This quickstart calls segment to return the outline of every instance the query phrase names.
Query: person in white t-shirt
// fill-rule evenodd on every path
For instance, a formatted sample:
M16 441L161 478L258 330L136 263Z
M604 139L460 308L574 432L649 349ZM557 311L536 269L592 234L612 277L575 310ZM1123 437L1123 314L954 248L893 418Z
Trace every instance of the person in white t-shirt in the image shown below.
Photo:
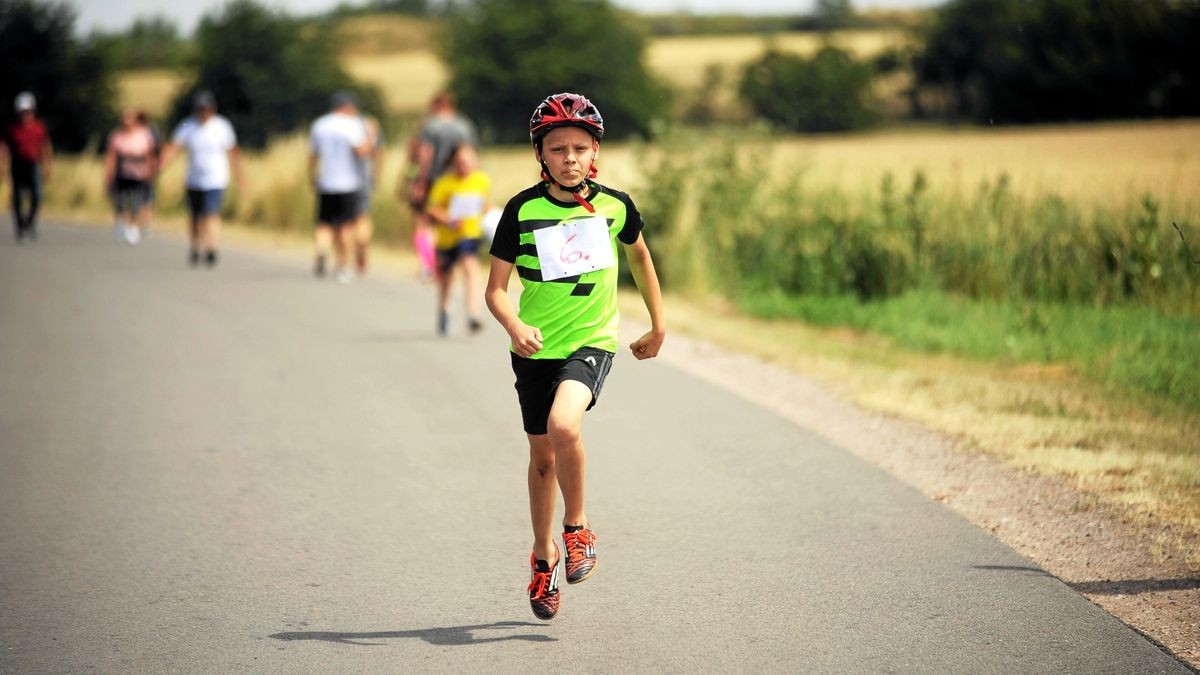
M186 119L174 130L170 141L163 149L160 165L165 168L181 148L188 153L188 166L186 182L190 224L190 248L189 261L194 266L200 264L202 248L205 263L210 267L216 264L220 233L220 210L225 191L228 186L232 166L240 191L245 191L245 180L235 133L230 121L216 112L216 100L210 92L200 91L194 99L194 114Z
M358 161L370 153L371 145L367 128L359 114L356 99L349 92L339 92L332 97L330 112L317 119L311 127L311 151L309 165L309 174L318 196L315 237L316 257L314 272L318 276L325 275L326 259L332 243L335 255L335 276L341 283L347 283L354 277L350 265L350 254L354 251L356 242L356 227L361 211L360 193L364 185L364 178Z

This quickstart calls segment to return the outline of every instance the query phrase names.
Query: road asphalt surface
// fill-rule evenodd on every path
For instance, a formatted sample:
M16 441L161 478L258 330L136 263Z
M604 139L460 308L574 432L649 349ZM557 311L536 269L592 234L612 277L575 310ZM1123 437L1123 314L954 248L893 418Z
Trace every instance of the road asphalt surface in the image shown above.
M490 321L481 336L464 336L459 314L447 339L434 337L433 288L385 271L347 286L311 276L308 258L294 252L229 247L215 270L188 268L182 238L165 232L135 247L117 243L106 229L49 224L35 243L0 240L0 672L587 672L1188 672L1180 662L984 532L885 473L789 422L666 365L620 353L597 408L587 415L588 514L598 535L599 569L585 584L564 587L561 613L550 623L533 618L525 594L530 543L525 481L526 454L503 331Z

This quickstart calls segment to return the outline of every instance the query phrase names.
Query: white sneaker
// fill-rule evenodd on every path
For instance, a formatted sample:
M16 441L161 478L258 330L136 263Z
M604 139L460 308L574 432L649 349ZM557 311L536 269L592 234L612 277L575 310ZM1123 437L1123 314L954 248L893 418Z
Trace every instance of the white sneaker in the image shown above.
M139 227L135 225L130 224L125 226L124 231L124 237L127 243L131 245L137 245L141 240L141 231Z
M342 284L349 284L353 282L354 278L354 274L350 269L344 268L336 271L335 277L338 282Z

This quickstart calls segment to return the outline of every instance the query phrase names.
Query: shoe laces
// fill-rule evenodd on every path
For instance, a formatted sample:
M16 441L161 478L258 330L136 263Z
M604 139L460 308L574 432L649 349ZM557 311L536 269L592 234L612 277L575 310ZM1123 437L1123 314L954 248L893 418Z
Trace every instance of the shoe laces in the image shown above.
M596 535L589 529L585 528L579 531L568 533L564 533L564 541L569 554L586 555L586 548L594 545L596 540Z
M535 570L527 590L531 598L536 599L540 599L546 596L549 592L549 588L551 577L553 572L540 572Z
M526 589L532 599L540 599L546 596L551 590L550 586L552 581L555 570L561 560L556 559L554 563L550 565L548 571L542 572L537 569L535 556L531 555L532 574L530 583Z

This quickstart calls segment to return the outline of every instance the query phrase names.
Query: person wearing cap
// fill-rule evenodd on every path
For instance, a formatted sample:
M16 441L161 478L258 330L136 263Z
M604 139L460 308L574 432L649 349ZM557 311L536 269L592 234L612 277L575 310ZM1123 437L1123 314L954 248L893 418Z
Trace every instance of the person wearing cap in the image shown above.
M309 176L317 194L317 221L314 235L316 252L314 271L317 276L325 276L328 253L332 244L335 256L335 277L339 282L348 283L353 279L350 257L355 248L361 205L360 194L364 186L364 177L358 162L371 152L371 140L353 95L348 92L338 92L331 97L330 111L316 120L310 129L310 145Z
M21 92L15 97L14 106L18 119L6 128L0 148L0 177L4 176L3 165L7 161L12 184L12 204L16 240L20 242L25 238L36 238L36 219L42 196L42 183L50 177L52 164L53 150L49 133L45 125L36 115L36 99L31 92Z
M194 266L199 265L202 259L209 268L216 266L221 226L220 211L224 195L229 183L231 166L239 188L244 192L245 180L234 130L228 119L218 114L215 97L208 91L200 91L194 99L194 114L180 123L173 133L170 142L163 148L160 165L164 169L181 149L188 153L188 166L186 182L190 229L189 263Z
M597 107L583 95L563 92L546 98L535 108L529 123L530 139L542 180L511 198L503 210L491 248L491 267L485 295L488 308L511 339L510 356L523 426L529 443L528 492L534 540L530 560L529 602L535 616L546 621L556 615L560 607L559 564L569 585L590 579L597 566L596 536L585 511L585 449L582 434L583 415L596 404L618 348L618 243L623 246L625 257L651 320L651 329L628 346L633 357L641 361L657 356L667 334L659 282L643 234L643 220L630 195L595 181L598 156L606 125ZM563 496L563 550L558 548L553 532L557 493ZM507 290L514 271L523 285L518 311Z

